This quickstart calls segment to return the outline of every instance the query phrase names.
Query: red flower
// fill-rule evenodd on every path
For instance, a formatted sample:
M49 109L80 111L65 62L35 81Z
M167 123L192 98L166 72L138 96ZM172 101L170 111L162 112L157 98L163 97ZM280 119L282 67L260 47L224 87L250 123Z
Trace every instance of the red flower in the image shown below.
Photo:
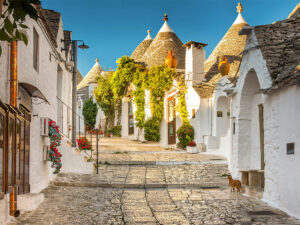
M190 141L188 145L191 147L195 147L196 145L197 144L193 141Z

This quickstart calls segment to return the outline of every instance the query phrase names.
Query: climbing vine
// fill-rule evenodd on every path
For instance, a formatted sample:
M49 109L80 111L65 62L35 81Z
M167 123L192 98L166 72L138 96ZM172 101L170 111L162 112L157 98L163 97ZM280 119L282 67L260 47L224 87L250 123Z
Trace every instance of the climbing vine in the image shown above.
M117 69L113 74L112 81L112 88L114 96L114 100L117 113L117 121L118 125L120 125L122 110L122 100L125 95L128 88L133 79L133 77L136 71L136 65L133 59L132 60L129 56L120 57L117 61L118 64Z
M149 141L160 141L160 123L162 119L164 110L164 101L165 93L172 87L174 79L176 75L175 69L171 69L164 65L161 66L157 66L151 67L145 77L144 82L148 90L150 90L150 98L151 106L152 118L148 119L145 124L145 139Z
M188 113L186 105L186 98L187 88L184 81L178 81L178 90L179 88L178 97L178 105L177 109L179 113L182 123L186 125L189 124L188 115Z
M165 93L172 87L174 77L175 79L176 74L175 70L163 65L161 66L156 66L152 67L148 70L141 64L136 62L127 56L124 56L117 60L118 65L116 71L112 73L110 81L108 82L103 78L99 78L98 86L95 92L96 99L101 108L104 112L106 116L112 115L112 113L116 113L117 117L117 124L120 126L122 110L122 99L128 94L130 85L134 84L134 90L130 93L130 97L134 97L134 101L136 106L135 116L136 126L140 128L145 128L145 134L146 140L154 141L158 141L160 137L159 130L159 125L163 116L164 108L164 101ZM151 121L145 121L145 89L150 91L151 110L152 114ZM105 112L106 106L109 110Z
M175 70L171 69L166 66L162 65L163 66L157 66L151 67L149 71L146 76L145 83L147 87L150 91L150 96L151 106L152 118L160 122L163 116L164 106L164 101L165 93L172 87L174 78L175 78L176 74Z
M50 144L50 148L48 160L52 162L52 168L55 168L54 174L59 173L62 166L61 159L62 155L61 154L58 150L58 148L61 144L61 139L62 139L61 135L59 131L59 128L54 121L49 121L49 130Z

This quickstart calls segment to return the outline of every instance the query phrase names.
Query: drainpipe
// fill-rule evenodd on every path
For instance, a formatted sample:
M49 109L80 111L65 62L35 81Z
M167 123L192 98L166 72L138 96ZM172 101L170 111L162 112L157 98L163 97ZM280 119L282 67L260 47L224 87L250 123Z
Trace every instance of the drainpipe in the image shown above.
M17 45L18 45L17 41L15 41L11 43L10 56L10 105L13 107L17 107L17 80L18 82L17 75ZM9 197L10 203L10 215L13 216L17 217L21 214L19 210L17 210L17 190L15 185L12 190L12 193L10 193L10 199Z
M14 107L17 107L17 41L15 41L11 43L10 58L10 105Z

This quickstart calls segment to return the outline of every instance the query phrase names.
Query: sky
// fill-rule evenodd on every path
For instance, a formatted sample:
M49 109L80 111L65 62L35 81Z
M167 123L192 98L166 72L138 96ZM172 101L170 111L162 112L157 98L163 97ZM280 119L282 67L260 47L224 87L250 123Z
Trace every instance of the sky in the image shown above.
M252 26L267 24L280 20L286 19L299 0L190 0L42 0L42 6L46 9L52 9L61 13L64 30L72 30L72 40L83 40L90 48L83 51L78 49L78 68L84 77L95 63L95 60L98 56L100 64L104 70L115 69L117 59L125 55L130 55L138 45L146 36L149 28L153 39L163 24L163 16L166 12L169 18L168 23L184 44L190 40L209 44L205 48L207 58L237 17L236 7L239 1L242 3L244 10L242 14L245 20Z

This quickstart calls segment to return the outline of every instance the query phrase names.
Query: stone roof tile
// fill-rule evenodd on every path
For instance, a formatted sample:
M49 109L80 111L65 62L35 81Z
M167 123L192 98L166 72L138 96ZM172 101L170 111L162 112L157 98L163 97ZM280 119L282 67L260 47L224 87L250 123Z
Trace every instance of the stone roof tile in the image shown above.
M184 49L183 44L181 41L167 23L167 17L165 14L164 20L164 24L161 29L153 40L145 53L142 58L142 62L143 62L148 66L152 66L163 65L165 64L165 60L168 55L168 51L172 49L173 55L176 57L177 61L177 68L180 69L185 69L185 47Z
M148 34L146 38L140 43L131 55L130 57L134 59L134 60L138 62L142 62L142 58L145 53L152 42L153 40L150 35L150 30L148 30Z
M299 66L300 60L300 17L292 17L285 20L279 21L273 24L264 25L260 26L255 26L254 29L258 42L259 47L266 62L267 67L270 75L273 81L273 85L272 90L284 86L298 84L300 85L300 70Z
M97 57L95 65L92 68L83 79L77 86L77 90L79 90L84 87L86 87L91 83L97 82L97 77L101 76L101 72L103 72L103 70L99 63L99 59Z

